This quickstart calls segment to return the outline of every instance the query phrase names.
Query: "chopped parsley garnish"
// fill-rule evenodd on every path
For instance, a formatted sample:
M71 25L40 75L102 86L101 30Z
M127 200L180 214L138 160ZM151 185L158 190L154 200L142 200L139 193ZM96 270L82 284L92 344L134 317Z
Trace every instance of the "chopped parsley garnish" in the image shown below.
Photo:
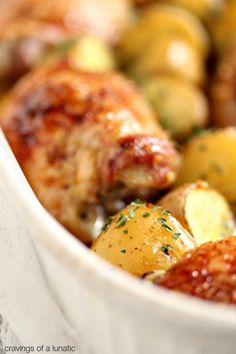
M161 223L166 223L167 220L165 218L159 217L156 219Z
M207 180L208 178L207 174L203 173L199 175L199 179L203 180Z
M126 249L122 249L120 252L124 254L126 253Z
M166 246L161 246L161 250L164 254L169 255L170 255L169 251L174 248L169 244L164 245Z
M134 218L136 215L135 210L131 208L128 208L129 217L132 218Z
M172 238L176 240L181 236L181 233L177 232L172 234Z
M165 222L168 221L164 218L157 218L157 221L160 222L161 226L165 228L167 231L172 232L173 231L171 227Z
M130 218L126 215L122 214L120 216L116 223L117 223L117 226L114 228L120 228L124 226L125 226L125 225L129 219ZM122 218L121 216L122 215Z
M116 221L116 224L120 222L122 220L125 215L122 213L121 213L119 217Z
M212 168L215 172L219 174L223 174L224 173L224 169L223 166L215 162L213 162L211 168L212 166Z
M136 199L135 200L131 202L131 206L140 206L144 204L146 204L146 202L141 200L141 199L138 198Z
M169 210L165 209L163 209L162 212L162 214L167 215L171 215L171 212Z
M150 212L144 212L144 213L141 215L145 218L150 216Z
M110 216L107 222L103 224L102 229L101 227L101 231L106 232L107 231L109 227L112 222L112 221L114 218L114 216Z
M123 230L123 233L127 235L128 233L128 229L124 229L126 230Z

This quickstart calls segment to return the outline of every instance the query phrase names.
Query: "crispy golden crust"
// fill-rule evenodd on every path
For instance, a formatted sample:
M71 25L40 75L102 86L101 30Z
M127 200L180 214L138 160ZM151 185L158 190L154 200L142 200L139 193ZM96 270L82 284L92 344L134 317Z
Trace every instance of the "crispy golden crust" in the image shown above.
M211 105L211 114L213 123L217 126L222 127L232 126L236 126L236 44L228 53L224 55L218 65L211 87L210 91Z
M87 33L96 35L112 43L117 40L123 27L124 27L129 16L129 2L126 0L102 0L98 1L90 0L34 0L0 0L0 21L7 21L13 18L34 18L64 26L71 34L81 35L79 34Z
M156 280L156 284L170 289L179 291L193 296L212 301L231 304L236 304L236 237L230 236L225 239L220 241L207 243L202 245L196 249L187 253L183 259L166 272L164 276Z
M1 110L2 124L4 130L16 156L34 190L45 207L61 222L81 238L81 216L87 209L88 205L95 208L113 193L117 196L125 194L139 195L145 190L146 196L168 186L174 181L179 165L179 156L166 136L157 123L155 118L150 111L131 83L127 82L122 76L114 73L90 73L78 71L69 67L66 63L62 63L56 67L44 69L31 74L18 84L6 100ZM91 236L87 235L85 239Z

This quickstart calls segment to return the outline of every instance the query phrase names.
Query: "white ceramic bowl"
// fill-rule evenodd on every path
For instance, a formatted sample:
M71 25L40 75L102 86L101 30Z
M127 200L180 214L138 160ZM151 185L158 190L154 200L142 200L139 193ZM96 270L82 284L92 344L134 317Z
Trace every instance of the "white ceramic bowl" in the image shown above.
M2 133L0 132L0 294L0 312L10 324L21 344L26 345L74 345L78 354L115 354L236 354L236 312L234 308L213 304L155 287L131 276L105 262L79 242L50 216L39 203L26 181Z

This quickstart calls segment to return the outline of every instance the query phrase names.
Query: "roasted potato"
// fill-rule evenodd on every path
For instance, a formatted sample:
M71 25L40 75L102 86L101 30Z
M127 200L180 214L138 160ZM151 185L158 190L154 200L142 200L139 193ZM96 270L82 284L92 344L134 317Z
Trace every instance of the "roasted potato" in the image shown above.
M207 32L199 21L191 14L183 9L168 5L164 5L153 5L144 10L141 15L124 33L119 46L119 53L122 63L126 63L130 64L130 62L148 52L149 47L154 43L159 41L161 37L172 37L172 41L176 39L176 37L188 43L192 47L194 48L200 57L204 57L208 54L209 48L209 38Z
M17 17L2 23L0 20L0 76L1 84L9 86L26 73L37 65L41 65L46 62L60 59L66 56L71 64L87 70L109 70L113 68L113 56L108 45L99 38L82 34L73 34L64 26L58 23L44 21L41 19L29 18L25 18ZM31 4L31 11L38 4Z
M236 276L236 237L231 236L219 241L206 243L189 252L175 265L171 268L161 277L156 278L155 283L160 286L177 291L200 298L211 301L230 304L236 304L236 284L235 280Z
M180 140L187 137L192 134L195 129L203 128L208 123L208 104L204 95L197 86L184 79L169 75L156 75L155 77L145 80L141 85L142 92L147 97L156 113L163 128L165 128L171 135L175 139Z
M46 62L53 61L57 61L65 57L69 60L71 64L84 69L93 70L110 70L113 66L114 62L110 47L100 39L87 35L73 37L62 28L54 24L45 23L41 21L27 19L23 20L16 20L2 24L0 24L0 78L1 82L9 86L29 71L38 65L40 66Z
M236 94L235 96L236 88L236 45L235 45L224 54L217 65L216 72L212 81L210 89L210 97L211 117L213 124L219 127L236 126Z
M161 1L165 3L167 2L174 5L184 8L204 20L208 18L211 14L217 12L215 11L220 11L223 6L223 0L163 0Z
M141 203L138 201L131 204L104 225L102 232L91 248L98 254L115 265L135 275L139 276L144 273L156 270L165 270L178 261L186 251L195 246L195 243L192 237L167 210L151 204Z
M88 71L94 71L98 72L103 71L109 71L115 68L115 59L112 52L111 48L104 42L100 39L96 37L88 35L84 35L79 38L70 38L60 43L52 49L47 52L37 63L37 67L47 64L54 64L64 58L66 59L71 67L77 68Z
M177 75L185 78L197 84L202 84L205 80L205 69L203 61L198 52L191 44L177 36L174 38L171 36L162 36L156 40L145 50L141 56L137 58L127 71L131 76L138 81L151 75L164 73Z
M170 210L172 214L193 237L197 245L210 241L215 241L224 237L235 233L236 227L233 215L227 202L223 196L215 190L209 187L209 186L206 182L198 181L199 182L184 185L170 192L159 201L158 204L166 209Z
M195 137L185 144L183 152L183 163L177 181L178 186L184 183L197 181L198 179L202 179L208 181L210 185L224 195L230 204L233 210L236 212L236 135L236 128L228 128L215 131L207 131Z

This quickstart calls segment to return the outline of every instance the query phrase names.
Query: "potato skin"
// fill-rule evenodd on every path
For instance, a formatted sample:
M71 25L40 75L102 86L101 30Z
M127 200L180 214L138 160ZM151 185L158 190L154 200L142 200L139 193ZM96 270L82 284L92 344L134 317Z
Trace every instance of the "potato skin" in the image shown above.
M236 229L235 221L229 205L223 196L215 190L210 187L206 182L200 180L194 183L185 184L167 193L157 204L171 211L173 215L181 224L194 238L197 245L211 241L215 241L231 234L231 235L235 233Z
M203 61L196 48L194 48L190 43L177 36L173 38L170 34L166 35L164 33L159 38L149 45L148 50L146 48L141 56L137 57L135 61L128 71L133 78L137 80L141 80L146 77L163 73L179 76L198 84L203 84L205 80L205 70ZM182 56L178 54L182 52Z
M181 39L194 49L200 57L205 57L209 50L209 38L205 29L195 16L181 8L165 4L154 4L154 5L147 7L141 14L140 18L130 26L127 29L124 33L119 44L119 53L122 64L128 63L132 63L133 60L142 56L143 54L148 52L153 43L158 42L163 37L171 37L173 41L177 39Z
M159 119L160 123L164 129L168 131L174 139L182 140L191 135L196 128L202 128L207 125L209 112L208 111L208 104L206 98L199 88L189 81L182 78L169 75L158 74L150 79L147 79L140 83L142 91L150 102Z
M145 273L155 270L161 271L165 270L178 261L188 249L193 248L195 244L193 239L188 233L169 212L162 208L149 204L132 203L131 205L125 208L122 212L118 214L105 226L104 230L93 244L92 249L98 254L115 265L135 275L139 276Z
M174 5L182 7L188 10L194 14L202 19L208 20L207 19L207 17L211 15L211 13L220 9L222 5L221 6L221 1L209 0L199 0L195 1L191 0L168 0L168 2Z
M177 187L185 183L195 182L199 179L206 180L210 185L212 187L219 191L226 199L230 204L235 213L236 209L235 207L236 199L236 182L235 178L236 172L236 128L228 128L215 131L207 131L193 138L185 144L183 151L183 163L178 177L176 183Z
M174 290L196 297L210 301L229 304L236 304L236 284L235 280L236 274L236 237L230 236L220 241L206 243L189 252L175 265L171 268L161 277L160 277L155 280L155 284L169 289Z
M198 188L207 188L208 186L209 185L205 182L203 181L199 181L195 183L187 183L179 187L172 190L168 193L161 199L157 202L158 205L170 211L173 215L180 223L191 235L192 233L190 227L187 220L186 219L185 210L186 200L187 196L191 190Z

